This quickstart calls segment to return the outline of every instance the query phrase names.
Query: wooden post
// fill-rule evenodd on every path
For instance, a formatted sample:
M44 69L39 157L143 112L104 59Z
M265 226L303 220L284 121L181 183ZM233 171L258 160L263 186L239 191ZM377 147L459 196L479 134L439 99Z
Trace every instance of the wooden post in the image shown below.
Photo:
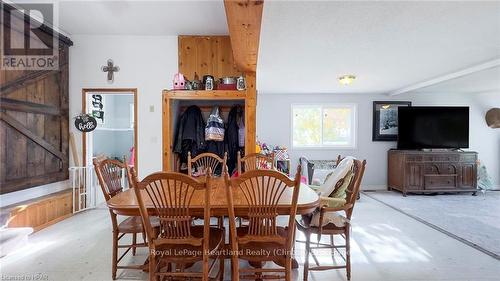
M247 86L245 104L245 150L245 154L255 153L256 149L256 105L257 101L256 84L256 72L247 72L246 75L246 82Z

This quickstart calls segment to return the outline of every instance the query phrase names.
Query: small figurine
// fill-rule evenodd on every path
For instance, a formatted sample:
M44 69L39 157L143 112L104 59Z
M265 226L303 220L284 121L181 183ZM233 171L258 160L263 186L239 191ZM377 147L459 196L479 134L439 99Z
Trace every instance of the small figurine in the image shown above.
M246 84L245 79L242 75L237 78L237 89L238 91L242 91L246 89Z
M214 79L210 76L206 78L205 85L205 90L213 90L214 88Z
M200 81L198 74L195 72L193 80L191 83L192 83L192 89L195 90L201 90L203 85L202 86L202 81Z
M173 86L174 90L184 90L185 88L185 80L184 75L180 73L176 73L174 76L173 82Z

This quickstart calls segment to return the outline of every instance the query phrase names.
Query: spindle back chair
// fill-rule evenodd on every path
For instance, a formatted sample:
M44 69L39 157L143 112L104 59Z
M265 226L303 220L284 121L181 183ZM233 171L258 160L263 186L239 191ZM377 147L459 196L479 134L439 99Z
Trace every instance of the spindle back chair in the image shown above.
M110 214L113 232L112 247L112 279L116 279L117 269L144 269L144 264L130 265L119 265L119 263L130 250L132 250L132 255L136 255L136 248L141 247L147 247L146 241L146 237L142 223L141 217L129 217L122 222L118 223L117 215L110 209ZM93 159L93 163L97 178L106 202L124 190L122 183L122 177L126 176L130 189L134 187L133 175L135 174L135 170L127 165L127 161L122 162L112 159L100 156ZM124 237L127 233L132 235L132 244L119 244L120 239ZM143 239L143 243L137 243L137 234L141 234ZM118 257L118 248L127 249ZM158 226L154 221L153 226Z
M117 160L104 157L101 156L93 159L94 168L101 188L106 201L107 201L113 197L117 194L123 191L124 187L122 185L122 177L125 175L129 184L132 182L131 177L126 162L122 162ZM126 170L125 174L122 173Z
M225 169L227 160L227 153L226 151L223 158L221 158L217 155L213 153L201 153L195 157L191 157L191 153L188 151L188 175L193 177L193 167L196 172L196 177L201 175L210 168L213 173L222 171Z
M335 207L321 206L319 210L320 213L318 226L310 225L310 222L303 220L298 220L297 226L300 231L304 232L306 239L304 270L304 281L308 281L308 275L310 270L315 270L319 271L331 269L346 269L347 280L351 279L350 244L351 219L354 207L359 195L360 187L364 173L366 164L366 160L360 161L355 158L351 170L353 175L346 191L346 205L339 207ZM312 250L317 249L331 249L333 262L336 251L345 262L345 265L320 265ZM343 216L337 212L342 212L345 214L344 219L345 222L343 226L337 226L331 222L323 226L325 216L329 213L336 213L340 216ZM339 245L335 244L335 235L340 236L344 239L345 245ZM330 244L321 242L321 235L330 235ZM315 244L318 246L311 246L311 235L316 233L318 242ZM314 256L316 266L312 267L309 266L309 258L310 254ZM345 255L339 251L345 248ZM339 156L338 163L342 160Z
M211 211L210 197L211 189L211 171L209 167L204 183L184 174L173 172L162 172L151 174L136 184L135 191L146 231L150 250L149 261L149 267L150 281L165 278L200 278L204 280L209 280L210 272L216 260L209 264L209 258L214 256L211 252L223 246L224 242L223 230L211 227L208 223L201 226L193 226L193 217L190 213L190 205L194 196L204 196L204 218L206 222L210 221ZM202 272L185 272L184 266L189 263L191 264L198 261L202 261ZM151 216L157 217L161 225L156 233L149 222ZM223 258L219 263L220 267L217 278L222 279L224 268ZM163 266L176 264L176 271L170 266ZM146 207L146 201L150 209Z
M300 166L294 180L277 171L271 170L254 170L246 172L237 178L229 179L229 175L225 172L226 192L229 208L230 240L233 252L232 259L232 280L247 279L280 279L291 280L291 257L294 240L295 220L300 184ZM242 204L249 205L248 220L248 225L236 228L232 188L241 190L245 202L236 202ZM278 215L277 209L284 193L287 188L293 188L287 227L279 226L277 220ZM239 269L238 258L252 262L273 261L284 264L284 268L270 269L257 268L253 269ZM251 255L251 251L259 249L269 251L270 255ZM271 275L267 273L282 273L277 275ZM240 276L240 273L249 274Z
M238 152L237 157L237 169L239 176L244 172L255 170L274 170L275 168L274 157L274 153L270 155L264 155L260 153L254 153L246 155L243 157L241 157L241 152Z

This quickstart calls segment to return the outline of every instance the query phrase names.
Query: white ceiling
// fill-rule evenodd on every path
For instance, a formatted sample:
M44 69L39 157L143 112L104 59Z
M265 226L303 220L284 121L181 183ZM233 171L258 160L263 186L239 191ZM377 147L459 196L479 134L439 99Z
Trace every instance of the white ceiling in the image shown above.
M443 2L412 1L408 2L359 2L355 1L307 2L282 2L265 2L258 67L258 90L267 93L386 93L397 89L500 57L500 2L479 2L475 1ZM341 86L336 80L339 75L355 73L358 77L356 82L350 86Z
M441 2L431 1L366 1L281 1L265 0L258 64L258 89L260 93L386 93L494 59L500 58L500 1L480 2L474 1ZM223 0L195 1L91 1L57 0L59 7L59 24L69 35L82 34L129 35L228 34ZM483 76L482 80L461 78L443 85L469 87L468 91L473 92L487 84L494 84L498 81L484 82L484 79L494 79L499 77L494 74ZM352 86L342 86L337 81L338 76L352 73L359 77ZM425 90L438 90L437 85ZM457 81L466 81L459 85Z
M228 34L228 31L223 1L171 1L165 0L161 1L113 1L109 0L91 1L57 0L59 4L59 19L60 25L65 32L72 35L79 34L123 35L215 35Z

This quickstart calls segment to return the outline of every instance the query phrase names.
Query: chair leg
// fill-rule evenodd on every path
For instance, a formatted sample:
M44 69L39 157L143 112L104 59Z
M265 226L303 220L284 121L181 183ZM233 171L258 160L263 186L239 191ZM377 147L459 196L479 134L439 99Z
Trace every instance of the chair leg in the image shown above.
M202 281L208 281L209 279L209 260L207 256L204 256L203 259L203 276Z
M132 239L132 243L133 247L132 250L132 255L135 256L136 254L136 249L135 245L137 244L137 233L133 233Z
M305 254L304 269L304 273L303 280L306 281L308 280L309 264L310 246L310 233L307 231L304 232L304 233L306 237L305 250Z
M154 255L155 254L149 254L149 281L155 281L156 279L156 259Z
M224 256L220 256L219 259L220 264L219 265L219 269L220 275L219 279L220 281L224 281L224 275L225 265L225 261Z
M350 229L348 226L345 234L346 244L346 270L347 280L351 280L351 270L350 251Z
M289 255L286 259L285 264L285 281L291 281L291 277L292 267L291 258Z
M332 247L331 251L332 259L332 260L335 265L335 260L334 256L335 250L335 243L333 234L331 235L330 236L330 243Z
M118 245L118 231L116 230L114 230L112 236L112 279L116 281L117 265Z
M231 279L229 280L238 281L239 281L239 270L238 272L239 267L238 262L239 264L239 260L235 254L232 254L230 258L231 260Z

